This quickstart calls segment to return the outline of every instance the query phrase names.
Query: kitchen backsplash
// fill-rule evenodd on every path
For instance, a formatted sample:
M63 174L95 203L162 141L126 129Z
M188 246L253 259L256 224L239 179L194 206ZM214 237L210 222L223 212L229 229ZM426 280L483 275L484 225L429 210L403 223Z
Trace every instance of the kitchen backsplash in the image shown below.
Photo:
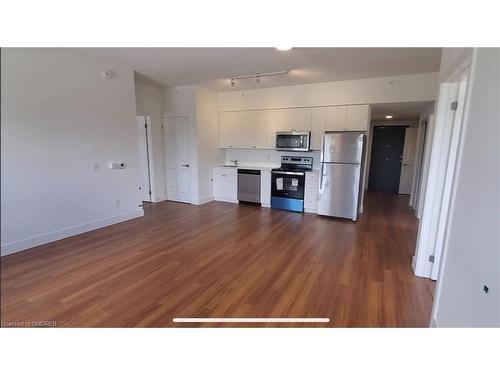
M271 150L257 149L225 149L225 160L226 164L231 164L231 160L238 160L239 164L244 165L250 165L253 163L260 165L280 165L282 155L302 156L313 157L313 169L320 169L320 151L302 152L288 152Z

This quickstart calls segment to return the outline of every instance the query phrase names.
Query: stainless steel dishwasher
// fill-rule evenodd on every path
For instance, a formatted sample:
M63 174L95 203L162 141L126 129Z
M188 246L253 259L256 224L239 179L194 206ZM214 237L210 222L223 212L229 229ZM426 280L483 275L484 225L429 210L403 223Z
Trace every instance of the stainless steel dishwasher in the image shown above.
M238 201L246 203L260 204L260 186L261 174L260 170L244 169L238 168Z

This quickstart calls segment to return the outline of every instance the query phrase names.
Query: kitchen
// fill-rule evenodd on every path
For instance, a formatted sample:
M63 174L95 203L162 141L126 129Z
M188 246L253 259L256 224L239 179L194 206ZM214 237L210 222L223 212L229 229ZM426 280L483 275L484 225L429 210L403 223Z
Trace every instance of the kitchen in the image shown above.
M250 201L265 207L285 209L297 212L318 213L318 204L322 215L349 218L356 221L357 213L362 212L363 183L366 170L363 158L370 121L370 105L355 105L251 111L223 112L219 113L219 147L225 150L225 165L214 168L214 200L227 202ZM336 134L335 148L327 142L327 151L335 153L344 138L344 145L350 134L349 144L356 145L355 152L359 151L353 160L360 170L356 173L334 179L343 181L334 190L343 192L332 206L329 201L332 189L329 184L327 170L323 161L329 161L325 152L321 152L326 134L328 140ZM244 170L260 170L260 182L257 177L247 178ZM290 178L290 183L283 186L284 173L295 173L297 178ZM321 173L322 167L326 187L320 197ZM248 185L252 186L254 196L250 198L243 193ZM350 207L341 208L345 204ZM290 193L294 199L289 198Z

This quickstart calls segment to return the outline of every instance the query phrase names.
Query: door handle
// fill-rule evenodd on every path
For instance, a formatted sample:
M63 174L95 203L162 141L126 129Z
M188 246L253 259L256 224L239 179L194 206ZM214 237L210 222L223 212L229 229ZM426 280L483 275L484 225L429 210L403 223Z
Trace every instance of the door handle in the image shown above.
M410 164L404 163L403 166L410 166Z
M319 192L321 195L323 188L323 170L324 166L322 162L321 164L320 179L320 183Z
M189 167L189 164L182 164L181 166L185 167Z

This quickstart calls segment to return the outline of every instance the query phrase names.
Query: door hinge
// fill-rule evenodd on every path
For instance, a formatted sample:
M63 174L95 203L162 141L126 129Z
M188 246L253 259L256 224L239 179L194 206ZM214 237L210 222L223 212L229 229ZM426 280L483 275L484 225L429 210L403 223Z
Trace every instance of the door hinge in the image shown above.
M152 193L151 189L149 192L149 195L153 194Z
M451 110L456 111L458 107L458 101L455 101L451 103L450 108Z
M146 124L145 122L144 127L147 128L147 123Z
M434 263L435 259L435 256L433 255L429 255L429 262Z

